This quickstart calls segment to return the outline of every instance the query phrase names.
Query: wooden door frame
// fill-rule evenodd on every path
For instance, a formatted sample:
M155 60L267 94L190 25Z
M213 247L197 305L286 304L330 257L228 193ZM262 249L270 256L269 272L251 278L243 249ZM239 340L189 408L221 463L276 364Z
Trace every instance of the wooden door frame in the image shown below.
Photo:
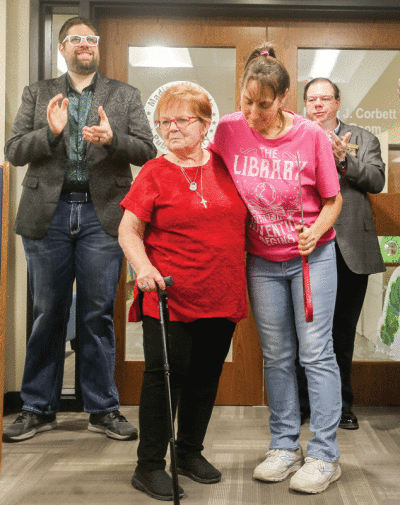
M1 287L0 294L0 433L3 433L3 417L4 395L5 363L5 349L6 325L7 289L8 254L9 234L10 194L10 169L9 162L7 161L1 164L0 183L0 236L0 283ZM1 470L2 448L2 438L0 441L0 472Z
M294 22L278 21L268 26L268 39L275 42L278 56L284 64L292 79L292 83L288 98L287 109L297 111L297 103L298 49L367 49L398 50L400 46L400 25L399 21L373 22L357 22L352 21L313 22L312 31L308 22L304 21ZM352 384L355 404L364 405L400 405L400 362L370 362L354 361L352 369ZM390 228L391 233L383 226L389 211L393 214L392 221L396 220L400 206L400 195L373 195L371 200L373 213L377 223L381 223L377 228L378 235L397 235L397 227ZM397 207L390 209L395 199Z

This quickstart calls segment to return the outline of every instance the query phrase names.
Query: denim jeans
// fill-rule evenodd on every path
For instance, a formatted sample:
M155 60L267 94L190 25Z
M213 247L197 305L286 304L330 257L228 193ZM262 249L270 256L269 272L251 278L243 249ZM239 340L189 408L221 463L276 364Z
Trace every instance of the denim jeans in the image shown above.
M338 284L332 332L334 349L341 376L342 408L345 411L351 409L353 404L353 395L351 383L351 373L357 323L361 312L364 301L368 283L368 274L356 274L349 269L336 242L336 256L337 264ZM301 410L307 412L309 409L309 403L307 385L304 369L297 363L297 378L299 387L300 403Z
M272 437L270 449L296 450L299 446L300 422L300 413L295 364L298 338L300 364L305 367L311 407L310 430L315 436L309 441L307 449L308 456L331 462L337 461L340 455L337 442L336 432L341 416L341 390L339 370L333 350L332 333L332 325L337 285L336 263L334 242L330 241L314 250L309 257L309 263L314 315L314 322L307 323L305 319L302 280L302 263L300 257L282 262L274 262L249 254L247 261L248 283L251 306L257 326L264 359L264 366L270 415L270 428Z
M28 343L21 393L24 410L41 414L50 414L58 411L63 379L66 330L71 302L73 281L76 277L77 313L80 344L79 358L82 395L85 411L91 413L110 412L119 408L118 392L114 380L115 346L113 316L116 291L122 267L123 253L116 238L107 234L99 223L92 203L68 203L67 195L61 195L57 209L47 234L43 239L35 240L22 237L29 273L30 287L33 299L33 327Z

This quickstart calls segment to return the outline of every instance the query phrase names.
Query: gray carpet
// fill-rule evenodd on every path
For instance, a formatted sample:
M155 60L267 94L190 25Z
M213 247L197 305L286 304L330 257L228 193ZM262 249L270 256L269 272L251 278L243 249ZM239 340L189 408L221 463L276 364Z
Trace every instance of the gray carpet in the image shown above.
M197 484L186 477L180 477L180 484L184 487L185 497L180 501L186 505L381 505L400 505L400 407L359 407L355 409L360 421L360 429L356 431L339 430L338 435L341 454L342 478L321 495L303 495L288 490L289 480L279 483L262 483L251 480L253 469L264 457L270 438L267 426L268 407L216 407L209 427L204 455L223 472L222 482L214 485ZM130 480L135 466L137 441L125 442L116 441L86 430L88 415L83 413L63 413L58 415L58 429L42 434L24 442L3 445L2 472L0 476L0 505L82 505L144 505L161 503L131 488ZM137 425L138 407L122 407L122 412ZM304 424L301 433L301 443L304 450L310 437L309 424ZM16 416L7 416L4 421L6 427Z

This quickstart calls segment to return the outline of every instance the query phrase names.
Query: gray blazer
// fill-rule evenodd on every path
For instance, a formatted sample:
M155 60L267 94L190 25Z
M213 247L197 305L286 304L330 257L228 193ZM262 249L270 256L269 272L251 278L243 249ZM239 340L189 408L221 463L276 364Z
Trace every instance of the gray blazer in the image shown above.
M6 159L16 166L28 165L28 170L23 182L23 189L15 224L16 233L31 239L42 239L46 234L57 207L64 179L65 168L69 153L69 128L67 123L59 142L55 146L50 146L48 134L47 107L50 99L59 93L67 97L67 80L65 74L58 78L39 82L24 89L22 101L13 125L11 136L5 147ZM109 120L110 125L118 140L116 149L112 151L106 147L88 144L86 157L89 165L89 187L96 214L104 230L112 236L117 236L122 213L119 204L129 190L132 179L130 164L141 166L156 155L156 149L153 144L151 130L137 89L125 83L107 78L98 74L88 126L99 124L98 106L102 105Z
M373 134L362 128L341 123L338 135L342 138L348 131L352 132L348 143L359 147L355 150L348 146L347 154L348 168L345 176L341 178L340 182L343 204L341 212L334 226L337 235L336 240L342 255L349 269L358 274L370 274L386 271L382 258L367 193L379 193L383 189L385 181L385 166L382 160L379 141Z

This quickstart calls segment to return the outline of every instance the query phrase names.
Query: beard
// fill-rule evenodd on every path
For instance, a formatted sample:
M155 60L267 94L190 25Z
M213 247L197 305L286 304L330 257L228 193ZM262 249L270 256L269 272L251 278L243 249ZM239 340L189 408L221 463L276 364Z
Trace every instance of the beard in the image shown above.
M88 75L93 73L97 71L99 67L99 54L94 54L92 59L83 61L79 60L78 55L74 53L74 55L67 63L68 70L80 75Z

